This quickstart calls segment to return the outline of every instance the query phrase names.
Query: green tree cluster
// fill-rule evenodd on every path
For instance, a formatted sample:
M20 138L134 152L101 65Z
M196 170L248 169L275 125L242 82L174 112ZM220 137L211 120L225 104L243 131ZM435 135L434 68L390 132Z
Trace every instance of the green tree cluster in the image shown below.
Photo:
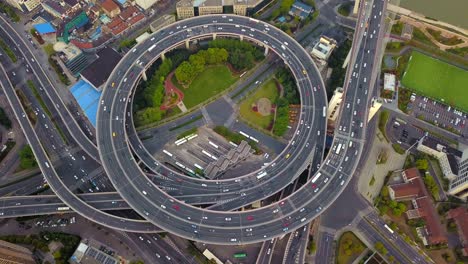
M334 50L329 59L329 67L333 68L328 87L327 92L328 98L331 98L334 90L338 87L343 87L344 83L346 71L342 66L351 47L352 41L348 39L341 44L338 48Z
M78 236L65 233L57 232L50 232L46 231L40 233L40 237L47 241L56 241L60 242L63 246L57 251L53 253L56 264L66 264L78 246L80 242L81 238Z
M388 187L384 186L382 189L378 199L377 206L378 209L381 215L388 213L390 209L392 210L392 214L396 216L401 216L407 210L407 206L402 202L397 202L391 199L389 195Z
M240 144L242 140L244 140L248 142L250 146L254 149L256 154L261 154L261 150L258 148L258 144L255 142L251 140L246 138L240 134L236 133L233 132L226 127L224 126L217 126L212 130L214 131L228 140L236 144Z
M238 71L247 69L251 69L256 61L260 61L264 59L264 55L261 49L247 42L234 39L218 39L209 42L209 48L221 48L226 49L229 55L228 58L228 62Z
M415 163L415 166L420 170L422 170L427 171L428 169L428 160L424 158L420 158L422 159L417 159Z
M279 9L281 14L284 15L288 14L288 13L292 6L295 1L296 0L282 0Z
M384 246L382 242L379 241L375 243L374 246L377 251L383 255L385 255L389 252L388 251Z
M28 236L22 235L12 235L0 236L0 240L3 240L12 243L16 244L31 245L36 249L40 250L44 252L49 252L48 243L35 234L31 234L33 235L26 235Z
M424 184L425 182L426 187L429 191L435 200L436 199L438 198L439 189L434 179L430 174L426 174L423 178Z
M281 97L276 100L276 117L275 122L273 128L273 133L278 136L280 136L284 135L288 128L287 127L289 123L289 105L288 100L283 97Z
M136 111L135 118L135 122L138 126L150 123L156 122L162 119L165 112L159 108L163 102L164 96L164 81L166 76L172 71L173 65L171 59L166 59L161 63L159 67L148 81L143 84L143 88L142 93L139 97L139 105L137 109L141 109ZM143 109L140 108L144 105Z
M191 83L197 76L205 70L205 65L212 65L221 63L226 62L228 57L228 53L226 49L222 48L209 48L206 50L202 50L197 53L190 56L188 61L183 62L176 68L175 73L178 82L187 85Z
M350 239L346 239L343 243L342 247L344 250L346 255L349 256L354 252L354 253L358 253L362 251L363 249L363 248L362 244L358 243L359 244L354 244L352 240Z
M298 91L296 84L295 79L289 68L281 68L275 75L276 79L280 82L283 89L283 97L287 100L289 104L300 104L300 99Z
M10 129L11 127L11 121L6 114L3 108L0 107L0 125L4 126L6 129Z
M5 13L6 13L8 17L10 17L12 21L17 22L21 21L19 16L16 12L13 7L5 3L0 2L0 12Z
M37 162L30 146L28 145L27 145L21 149L19 153L20 159L20 168L25 169L27 169L32 168L37 166Z

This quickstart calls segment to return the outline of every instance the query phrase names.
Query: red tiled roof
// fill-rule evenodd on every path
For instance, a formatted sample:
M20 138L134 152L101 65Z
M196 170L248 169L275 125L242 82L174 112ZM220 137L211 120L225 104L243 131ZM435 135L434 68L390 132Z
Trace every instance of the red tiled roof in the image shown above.
M119 9L119 7L114 1L110 0L105 0L105 1L101 3L101 7L107 11L110 12L114 10Z
M458 207L460 208L452 209L448 211L447 218L449 219L453 219L456 223L459 236L461 242L463 247L462 249L463 253L464 256L468 256L468 209L463 207Z
M390 188L395 192L395 196L394 194L396 200L406 200L415 198L419 196L421 196L425 193L421 190L420 181L411 181L409 182L400 184L390 185L389 188Z
M127 22L131 25L132 25L143 19L145 16L142 14L140 14L136 16L131 18L130 21Z
M88 49L93 48L93 44L90 42L81 42L77 40L73 39L69 41L74 44L77 47L81 49Z
M441 226L435 207L426 188L417 168L413 168L405 170L406 182L401 184L390 185L389 187L394 191L395 200L406 200L415 199L417 206L415 209L425 221L427 234L426 236L428 244L432 245L442 243L447 243L447 237Z
M439 219L435 210L434 205L429 197L426 196L415 199L418 206L418 210L420 214L424 219L426 224L427 237L428 243L432 245L432 244L447 243L447 237L440 224Z
M420 174L418 169L416 168L409 168L411 169L406 169L404 172L406 176L407 179L410 180L415 178L420 177Z
M117 35L122 32L128 28L127 24L123 23L118 26L112 29L111 31L113 35Z
M140 13L138 9L134 6L131 6L131 5L126 8L122 10L119 16L124 20L127 20L135 15Z
M125 22L119 17L115 17L115 18L110 21L112 22L109 22L106 26L110 29L112 30L113 28L117 27L121 24Z

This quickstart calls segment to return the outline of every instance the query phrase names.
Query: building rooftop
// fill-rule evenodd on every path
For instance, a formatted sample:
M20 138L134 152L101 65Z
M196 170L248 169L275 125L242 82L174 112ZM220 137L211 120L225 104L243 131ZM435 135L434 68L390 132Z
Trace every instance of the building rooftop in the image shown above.
M54 20L56 18L54 17L47 12L45 11L41 11L33 15L31 19L34 21L40 17L41 18L48 22L50 22Z
M132 17L135 16L141 12L134 6L131 6L131 5L123 9L119 15L123 20L127 20Z
M144 14L140 13L139 14L133 17L128 21L129 25L131 25L135 24L141 20L145 17Z
M195 0L193 5L196 6L214 6L223 6L223 0Z
M298 8L299 8L307 12L311 12L313 8L313 7L306 4L300 1L295 1L292 6Z
M384 75L384 89L386 90L395 91L396 81L396 76L394 74L386 73Z
M407 181L413 180L414 179L420 177L420 173L418 169L416 168L410 168L403 171L405 177Z
M195 1L191 0L181 0L176 3L176 7L193 7L193 2Z
M38 24L34 25L34 27L40 35L48 34L53 33L57 32L56 31L52 25L52 24L48 22L46 23Z
M84 78L96 88L98 88L104 84L107 79L110 75L112 71L122 57L118 52L111 48L107 47L97 53L98 57L94 62L89 65L86 69L81 72L81 76Z
M119 9L119 7L114 1L110 0L106 0L102 2L101 5L102 8L107 11L110 12L114 10Z
M79 3L78 0L63 0L65 3L72 7L78 4Z
M399 184L395 184L388 187L394 191L394 195L396 200L404 200L418 197L419 196L423 195L419 181L411 181L403 183Z
M431 200L428 196L424 196L416 199L416 202L420 216L424 218L426 226L426 236L429 244L447 243L447 237L441 226L440 221L435 210L434 205Z
M422 144L432 149L445 152L449 154L451 154L461 159L463 152L454 148L450 147L447 146L442 143L431 137L424 137Z
M51 0L46 0L41 3L44 5L46 5L52 9L56 12L62 15L65 14L69 7L70 6L65 5L65 6L60 5L59 3Z
M431 200L428 192L417 168L412 168L404 171L404 175L405 183L391 185L388 187L395 192L394 196L396 200L413 200L414 210L408 210L406 214L410 218L417 218L422 217L425 221L425 230L426 232L425 237L430 245L431 244L447 243L447 236L440 225L440 221L435 210L434 205Z
M449 210L447 214L447 218L449 219L453 219L457 225L457 229L460 241L461 241L463 254L464 256L468 256L468 209L464 207L457 207L459 208Z

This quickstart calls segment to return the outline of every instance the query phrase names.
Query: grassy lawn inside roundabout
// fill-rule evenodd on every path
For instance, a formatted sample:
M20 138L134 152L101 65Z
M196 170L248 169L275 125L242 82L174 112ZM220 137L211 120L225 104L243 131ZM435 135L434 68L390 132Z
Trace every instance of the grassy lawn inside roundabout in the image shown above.
M276 83L274 79L271 79L256 89L253 93L245 97L240 105L240 116L250 123L254 124L266 130L270 131L271 129L274 116L274 111L272 111L268 114L262 114L258 107L261 100L268 101L273 106L279 96L279 92Z
M174 76L172 81L184 94L184 99L183 101L186 107L189 109L215 96L224 91L237 81L240 77L233 75L229 67L223 64L219 65L209 66L192 81L188 88L183 88L177 81Z

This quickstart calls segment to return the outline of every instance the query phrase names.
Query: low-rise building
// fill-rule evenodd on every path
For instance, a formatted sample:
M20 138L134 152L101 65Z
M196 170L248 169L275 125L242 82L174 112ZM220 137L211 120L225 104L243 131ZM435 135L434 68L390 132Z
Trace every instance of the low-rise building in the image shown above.
M119 15L122 19L122 20L126 21L130 21L131 19L132 18L142 13L140 11L137 7L131 5L123 9L122 10Z
M319 40L314 46L311 52L312 55L319 59L326 61L330 56L332 52L336 46L336 41L333 39L325 36L321 36Z
M135 0L135 3L143 9L146 10L158 2L160 0Z
M334 92L332 97L329 103L327 113L327 118L329 122L335 122L339 112L343 97L343 88L339 87L334 91Z
M462 206L463 207L457 207L459 208L449 210L447 214L447 219L451 219L454 220L457 227L457 231L461 245L461 249L463 256L468 257L468 209Z
M256 12L271 1L259 0L180 0L176 5L177 16L179 19L183 19L195 16L202 15L229 13L240 15L250 15Z
M312 6L310 6L300 1L297 1L293 3L289 12L290 15L298 17L302 20L306 18L314 11Z
M421 239L424 245L429 245L446 244L448 241L447 237L440 224L435 207L427 191L418 169L416 168L413 168L402 171L403 183L392 184L388 186L389 195L392 200L399 201L412 201L413 209L407 211L406 215L408 219L423 218L426 226L417 229L418 235Z
M33 257L32 252L28 249L24 247L11 243L1 240L0 241L0 263L11 264L35 264L36 262Z
M122 57L119 53L111 48L107 47L97 53L97 59L93 62L85 69L80 73L81 77L93 86L96 90L101 91L104 84L112 72L114 68L118 63Z
M66 15L67 11L67 7L63 5L52 0L44 0L41 4L44 10L53 16L57 18L62 18Z
M114 249L109 248L108 246L101 243L97 241L89 239L91 240L82 240L73 254L70 259L68 263L75 264L100 264L98 263L107 264L112 264L127 263L127 261L120 256L117 255Z
M27 13L33 10L37 7L41 5L41 0L6 0L7 3L21 11L25 13Z
M195 11L198 7L198 15L223 14L223 0L207 0L203 1L196 1L194 2L195 6Z
M58 42L54 44L54 49L57 53L57 55L61 60L74 77L78 77L80 73L88 64L88 63L82 51L72 43L67 44L64 42Z
M159 30L164 27L169 25L175 22L175 16L173 15L164 15L155 20L150 24L150 28L153 33Z
M188 18L193 17L195 16L195 12L192 0L181 0L176 3L176 7L177 17L180 19L184 19Z
M102 9L107 16L111 18L113 18L120 14L120 7L112 0L105 0L100 4Z
M47 22L47 23L36 24L35 23L34 28L44 41L51 43L55 43L56 41L56 31L54 27L53 27L51 23Z
M396 76L394 74L386 73L384 75L384 90L386 90L394 92L396 87Z
M50 14L57 18L63 18L67 17L81 9L81 6L79 2L75 0L70 0L64 1L66 0L58 1L48 0L44 0L41 4L44 10Z

